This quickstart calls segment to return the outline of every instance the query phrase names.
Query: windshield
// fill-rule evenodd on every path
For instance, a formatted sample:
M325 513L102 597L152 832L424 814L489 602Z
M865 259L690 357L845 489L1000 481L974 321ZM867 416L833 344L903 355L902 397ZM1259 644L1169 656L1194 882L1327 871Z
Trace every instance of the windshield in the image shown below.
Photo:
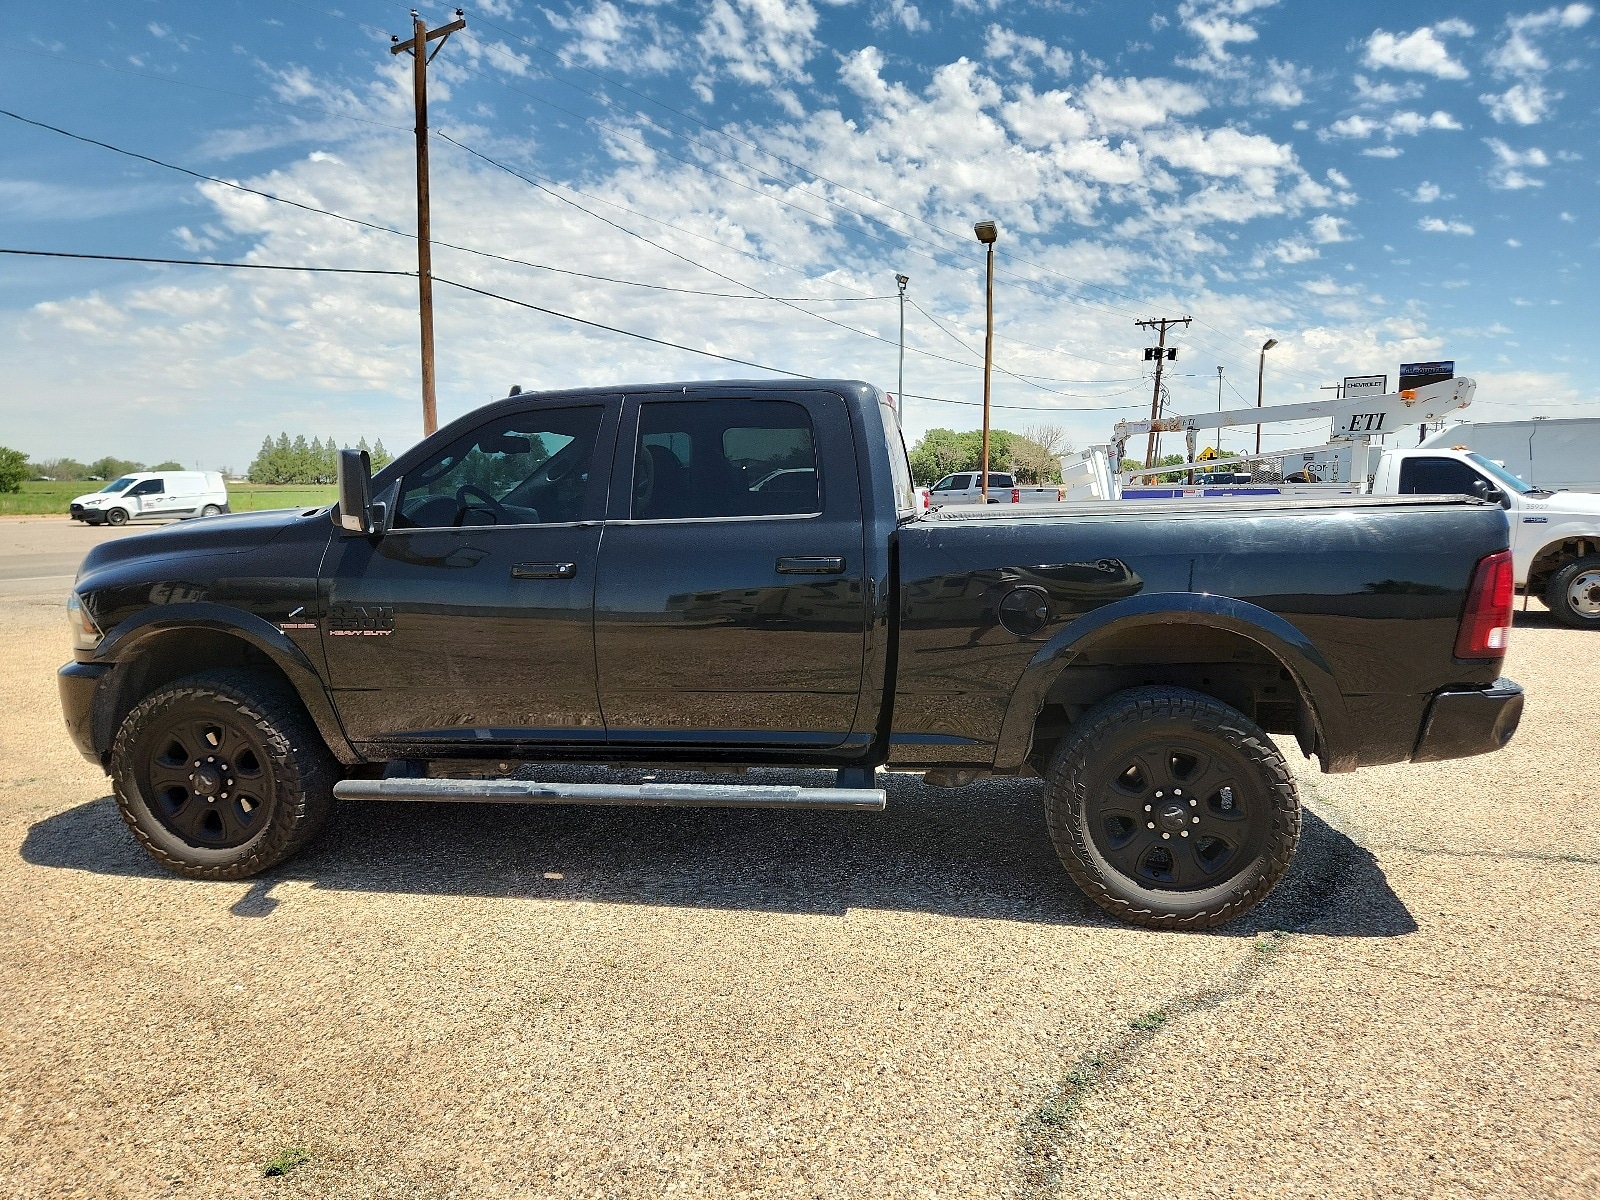
M1475 452L1468 452L1467 457L1479 468L1488 474L1504 488L1522 495L1544 491L1530 485L1495 462Z
M99 491L103 493L112 493L119 492L123 490L133 483L136 477L131 475L122 477L108 484Z

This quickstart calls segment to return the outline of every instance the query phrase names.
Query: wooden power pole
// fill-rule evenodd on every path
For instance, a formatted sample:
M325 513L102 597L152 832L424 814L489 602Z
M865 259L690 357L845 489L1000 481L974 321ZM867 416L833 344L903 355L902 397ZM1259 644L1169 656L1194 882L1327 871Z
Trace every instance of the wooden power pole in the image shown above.
M430 212L426 67L451 34L465 27L464 12L457 8L455 21L430 31L416 10L412 10L413 36L406 42L392 36L391 54L410 52L414 59L413 83L414 91L417 187L417 228L423 424L424 437L437 431L431 260L431 223ZM436 39L441 39L430 55L427 44Z
M1159 328L1158 347L1146 347L1144 356L1146 360L1154 359L1156 365L1152 403L1151 422L1159 419L1162 374L1165 360L1176 358L1176 349L1165 346L1168 327L1183 324L1186 328L1193 318L1186 316L1182 318L1161 318L1135 321L1136 325L1143 328ZM1153 428L1148 436L1145 468L1154 467L1158 434Z

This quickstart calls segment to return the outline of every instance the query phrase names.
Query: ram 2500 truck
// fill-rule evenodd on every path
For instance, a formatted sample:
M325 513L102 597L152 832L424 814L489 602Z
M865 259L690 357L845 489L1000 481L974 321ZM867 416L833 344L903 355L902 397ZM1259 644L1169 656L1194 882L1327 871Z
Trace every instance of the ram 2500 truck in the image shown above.
M84 561L68 605L76 650L58 678L67 724L82 753L109 773L130 830L165 867L200 878L235 879L269 868L307 844L337 798L881 809L876 770L920 771L931 785L958 786L984 775L1042 776L1049 832L1067 872L1097 905L1128 921L1159 927L1213 926L1255 906L1286 872L1301 829L1295 781L1269 733L1290 735L1328 771L1468 756L1504 746L1521 716L1522 690L1498 676L1512 611L1506 511L1468 496L1195 505L1099 503L920 510L893 411L878 389L856 381L653 385L514 396L460 418L371 477L364 453L344 452L336 507L213 517L97 546ZM536 783L517 767L543 762L758 767L833 768L835 787L620 783Z

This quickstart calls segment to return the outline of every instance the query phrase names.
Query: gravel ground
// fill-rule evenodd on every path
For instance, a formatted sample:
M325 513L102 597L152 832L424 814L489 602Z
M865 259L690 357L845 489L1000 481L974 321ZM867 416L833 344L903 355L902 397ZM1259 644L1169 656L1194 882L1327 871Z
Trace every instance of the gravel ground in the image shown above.
M1110 924L1073 891L1046 843L1037 783L997 783L944 793L896 776L885 815L344 805L313 850L260 881L209 885L161 874L132 844L98 775L63 735L51 676L67 645L60 590L0 599L0 1195L28 1196L341 1197L948 1196L1592 1196L1600 1191L1600 1014L1596 1007L1600 814L1589 784L1600 689L1584 672L1600 642L1530 616L1517 631L1507 672L1531 690L1529 718L1510 750L1486 760L1307 777L1308 832L1291 879L1249 920L1210 935L1151 933ZM291 1148L310 1156L284 1178L263 1178L265 1163Z

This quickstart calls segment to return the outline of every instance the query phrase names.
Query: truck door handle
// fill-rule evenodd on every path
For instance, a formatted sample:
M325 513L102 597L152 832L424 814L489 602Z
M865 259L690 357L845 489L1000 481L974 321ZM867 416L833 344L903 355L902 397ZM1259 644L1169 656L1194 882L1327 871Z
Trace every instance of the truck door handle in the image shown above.
M778 573L811 575L842 574L845 569L845 558L837 556L809 557L791 557L779 557L776 564Z
M539 579L570 579L576 576L576 564L572 562L527 562L512 565L511 574L514 579L534 580Z

